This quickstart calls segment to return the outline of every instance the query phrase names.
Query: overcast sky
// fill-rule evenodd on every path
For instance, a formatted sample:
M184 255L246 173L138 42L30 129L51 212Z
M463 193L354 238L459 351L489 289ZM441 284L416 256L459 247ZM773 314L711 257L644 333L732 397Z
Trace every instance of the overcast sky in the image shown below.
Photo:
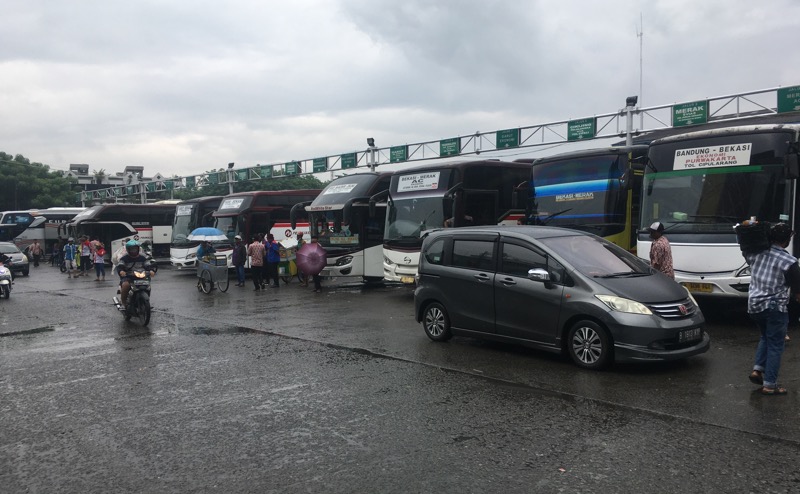
M596 1L454 0L368 0L82 1L0 0L3 23L0 41L0 150L66 170L71 163L84 163L112 174L129 165L143 165L146 175L191 175L236 162L236 168L362 151L371 136L380 148L613 112L623 107L626 96L639 94L639 20L642 13L644 33L643 103L645 107L800 83L800 58L796 45L800 4L797 0L616 0Z

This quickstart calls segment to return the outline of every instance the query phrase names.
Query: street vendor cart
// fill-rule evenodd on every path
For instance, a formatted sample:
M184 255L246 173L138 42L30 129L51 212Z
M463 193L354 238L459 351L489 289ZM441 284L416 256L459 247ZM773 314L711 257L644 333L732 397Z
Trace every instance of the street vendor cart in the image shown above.
M208 294L216 287L220 292L226 292L229 287L229 272L227 262L227 256L223 254L216 254L203 259L198 259L197 270L197 275L199 279L197 287L201 291Z

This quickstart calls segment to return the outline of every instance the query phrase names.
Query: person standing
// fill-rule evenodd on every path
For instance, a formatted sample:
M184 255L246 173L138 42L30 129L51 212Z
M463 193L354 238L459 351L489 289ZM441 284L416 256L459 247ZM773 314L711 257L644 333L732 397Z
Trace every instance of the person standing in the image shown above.
M308 277L299 267L297 272L299 281L301 286L308 286ZM297 251L299 251L306 242L303 237L303 231L297 233L296 238L297 236Z
M75 262L77 255L77 248L74 243L74 239L70 236L67 243L63 249L63 255L64 261L68 275L68 279L73 277L73 271L75 271L75 276L77 279L77 272Z
M749 376L750 381L761 386L760 392L764 395L786 395L787 389L777 383L788 323L788 306L791 288L795 293L795 299L800 303L800 266L797 259L785 251L794 233L786 223L778 223L769 230L770 249L755 253L745 253L745 258L751 269L751 279L748 295L748 314L758 327L761 335L756 351L753 369Z
M314 292L321 292L321 282L322 278L321 274L317 273L312 276L313 281L314 285ZM312 236L311 239L311 243L318 243L318 237L316 236Z
M254 237L251 244L248 246L247 253L250 257L251 273L256 292L261 289L262 282L261 278L262 270L264 264L265 252L264 246L258 237Z
M86 236L80 237L79 253L80 251L80 272L79 276L88 276L89 265L91 261L92 252L93 250L91 245Z
M653 241L650 250L650 261L652 267L673 279L675 278L672 259L671 248L667 238L663 236L664 227L663 223L656 221L649 228L650 237Z
M43 254L43 250L38 240L34 240L32 245L28 249L33 259L34 267L39 267L39 262Z
M245 269L244 267L247 255L247 252L242 240L241 236L237 235L233 238L235 243L232 254L232 263L235 269L237 277L237 282L236 286L243 287L245 284Z
M274 238L273 234L268 234L266 243L267 247L267 275L266 284L270 284L270 280L274 279L274 283L273 288L278 288L279 286L278 266L280 262L280 245Z
M105 269L104 260L105 252L104 245L98 240L94 240L94 244L93 259L94 264L96 273L96 281L105 281Z

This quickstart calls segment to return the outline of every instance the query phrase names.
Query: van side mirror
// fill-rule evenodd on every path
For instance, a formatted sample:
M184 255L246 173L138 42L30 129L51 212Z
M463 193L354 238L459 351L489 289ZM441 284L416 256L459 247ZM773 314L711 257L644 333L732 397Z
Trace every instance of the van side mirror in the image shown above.
M632 171L629 167L620 177L619 180L619 185L621 190L628 190L629 187L631 182L630 178Z
M539 268L533 268L528 271L528 279L535 281L540 281L546 283L550 282L550 277L549 273L545 269Z
M793 152L788 152L784 157L784 170L786 179L795 179L800 178L800 160L797 153Z

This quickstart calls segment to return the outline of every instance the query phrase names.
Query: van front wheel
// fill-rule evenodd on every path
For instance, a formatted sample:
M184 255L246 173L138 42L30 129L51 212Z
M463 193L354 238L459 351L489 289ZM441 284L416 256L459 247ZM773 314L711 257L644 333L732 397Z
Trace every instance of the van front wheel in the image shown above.
M452 336L450 325L449 317L445 308L439 302L435 302L430 304L425 308L422 319L422 323L426 334L431 340L441 342L449 340Z
M609 364L612 353L611 340L606 330L593 321L584 320L576 323L569 331L567 343L569 354L575 364L581 367L588 369L597 370L605 367Z

